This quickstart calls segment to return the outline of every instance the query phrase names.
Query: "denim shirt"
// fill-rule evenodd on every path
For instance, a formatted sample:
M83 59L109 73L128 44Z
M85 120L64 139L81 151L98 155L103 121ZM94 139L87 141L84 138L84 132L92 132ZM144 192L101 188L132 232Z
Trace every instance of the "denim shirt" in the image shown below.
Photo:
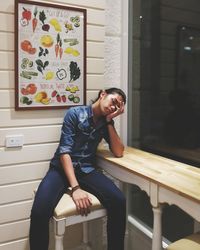
M95 127L93 121L92 105L88 106L79 106L70 108L65 115L63 124L61 132L61 136L59 145L51 161L51 165L57 167L61 167L60 156L62 154L69 154L71 158L74 167L80 167L83 172L88 173L94 169L93 164L94 166L95 157L98 145L103 138L109 143L109 136L105 118L103 117Z

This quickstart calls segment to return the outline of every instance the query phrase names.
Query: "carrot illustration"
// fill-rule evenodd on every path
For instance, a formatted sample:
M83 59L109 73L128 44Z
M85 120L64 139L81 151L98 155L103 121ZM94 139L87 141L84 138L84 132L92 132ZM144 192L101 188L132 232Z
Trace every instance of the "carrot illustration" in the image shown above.
M56 58L58 55L59 49L59 45L57 43L55 46L55 50Z
M33 33L35 31L38 21L36 17L38 12L37 10L37 6L34 11L34 18L32 19L32 23Z
M60 60L62 58L63 50L62 45L62 41L60 39L59 46L60 44L59 52Z
M55 50L56 58L57 58L59 51L59 49L60 45L59 47L60 40L60 36L58 32L57 37L57 42L55 46Z

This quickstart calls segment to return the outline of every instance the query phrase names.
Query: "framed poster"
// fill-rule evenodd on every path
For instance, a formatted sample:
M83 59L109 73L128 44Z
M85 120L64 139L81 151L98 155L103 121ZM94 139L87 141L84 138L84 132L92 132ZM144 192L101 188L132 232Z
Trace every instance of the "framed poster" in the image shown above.
M15 104L15 110L41 109L64 108L71 106L80 105L84 105L86 100L86 10L77 8L70 7L63 5L58 5L33 1L16 0L15 13Z

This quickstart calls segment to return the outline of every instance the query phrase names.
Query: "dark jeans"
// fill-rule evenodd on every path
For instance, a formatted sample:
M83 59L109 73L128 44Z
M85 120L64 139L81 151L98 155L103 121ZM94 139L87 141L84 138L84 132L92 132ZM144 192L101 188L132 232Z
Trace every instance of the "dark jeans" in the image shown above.
M111 180L99 171L95 170L88 174L85 174L79 170L75 173L81 188L95 195L107 210L107 228L108 246L108 250L124 250L124 240L126 217L126 201L123 194ZM51 167L50 168L40 185L36 194L31 213L30 238L30 250L48 250L49 238L49 220L58 202L69 186L68 182L63 171L57 168Z

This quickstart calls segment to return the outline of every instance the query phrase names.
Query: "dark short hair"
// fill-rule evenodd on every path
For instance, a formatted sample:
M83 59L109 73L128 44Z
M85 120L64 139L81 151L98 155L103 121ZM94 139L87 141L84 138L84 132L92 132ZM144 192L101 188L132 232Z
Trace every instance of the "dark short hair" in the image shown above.
M122 90L118 88L112 87L114 88L109 88L104 90L100 90L98 94L98 96L94 102L95 102L99 99L102 92L104 91L107 92L105 93L109 95L110 94L119 94L122 98L125 105L126 103L126 95L123 90Z

